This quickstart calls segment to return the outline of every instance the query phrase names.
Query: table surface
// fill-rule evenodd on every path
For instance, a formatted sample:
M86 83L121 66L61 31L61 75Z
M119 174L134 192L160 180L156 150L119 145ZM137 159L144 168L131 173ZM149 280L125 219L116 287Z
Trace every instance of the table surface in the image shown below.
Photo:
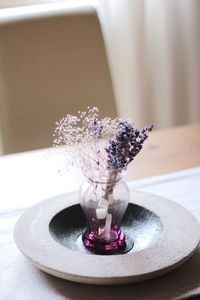
M58 167L55 155L51 155L51 150L47 149L26 152L2 156L0 158L0 180L1 184L0 195L0 199L3 199L0 204L0 209L3 210L15 207L25 207L49 197L62 193L73 191L78 189L84 178L80 169L71 170L63 174L62 176L58 174ZM133 163L129 166L127 174L125 178L127 181L131 181L177 171L200 166L200 124L177 127L161 130L153 130L150 134L149 138L144 145L143 149L135 159Z
M176 127L160 130L155 130L151 133L149 138L144 145L144 147L140 154L136 158L134 163L130 167L128 171L127 178L129 180L139 179L152 176L173 172L198 166L200 166L200 124L193 124L184 126Z
M16 221L25 208L37 202L52 196L71 191L77 190L84 179L80 169L71 170L62 176L58 175L55 157L50 154L48 149L37 150L37 151L8 155L0 157L0 180L1 184L0 193L0 263L1 267L0 282L0 299L50 299L54 300L65 299L104 299L109 300L114 298L119 300L123 294L126 299L183 299L189 296L200 295L200 285L199 281L200 275L200 250L182 267L167 275L152 281L141 284L113 288L107 287L86 286L68 282L47 275L33 267L21 254L15 246L12 235L13 229ZM131 166L126 178L130 180L144 178L140 180L135 180L129 185L144 191L161 195L177 202L187 208L200 222L200 168L196 168L200 165L200 125L191 125L152 132L142 152ZM188 169L177 173L169 173L174 171ZM159 174L166 174L158 177L151 177Z
M131 300L150 300L161 299L165 300L180 299L187 299L193 296L200 295L200 249L185 263L180 267L166 275L143 283L134 284L130 284L126 286L96 286L80 284L67 281L48 275L34 267L31 264L18 250L14 242L12 234L16 221L24 209L12 209L0 214L0 263L1 267L0 280L0 299L10 299L19 300L23 299L36 300L41 300L45 299L52 300L111 300L113 299L118 300L122 299ZM197 168L146 179L130 183L130 188L136 188L142 191L164 196L180 204L186 208L200 221L200 168Z

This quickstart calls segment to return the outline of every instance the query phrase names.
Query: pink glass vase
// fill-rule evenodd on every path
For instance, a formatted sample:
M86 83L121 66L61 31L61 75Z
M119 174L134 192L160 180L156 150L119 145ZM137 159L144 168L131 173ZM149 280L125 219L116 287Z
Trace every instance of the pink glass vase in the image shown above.
M121 228L121 221L129 202L130 196L129 189L125 182L121 179L108 182L107 180L94 181L88 178L82 185L80 189L80 204L84 212L87 222L87 227L82 237L83 242L86 248L97 251L101 251L106 252L113 251L121 248L125 246L125 236Z

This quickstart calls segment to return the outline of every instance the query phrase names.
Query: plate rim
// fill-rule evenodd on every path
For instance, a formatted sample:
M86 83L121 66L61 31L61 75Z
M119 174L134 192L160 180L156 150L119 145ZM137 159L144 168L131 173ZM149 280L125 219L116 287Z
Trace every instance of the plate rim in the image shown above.
M78 194L76 192L54 196L36 204L24 212L17 222L14 231L14 239L20 251L31 261L33 265L46 272L57 277L83 283L98 284L120 284L142 281L162 275L178 267L192 256L198 246L200 238L200 226L194 216L184 208L175 202L167 199L161 196L135 190L131 190L131 199L130 203L137 204L148 209L160 217L164 227L162 238L151 247L140 251L131 253L105 256L101 255L96 256L72 250L61 245L55 241L49 232L49 223L54 216L63 209L79 203L77 199ZM179 234L184 240L186 236L190 238L190 242L186 241L186 245L185 250L179 253L177 251L182 249L176 248L173 255L168 253L168 261L162 257L163 261L156 264L156 253L164 251L166 246L171 240L169 234L171 234L170 220L175 216L175 211L177 212L182 221L186 221L186 225L191 224L191 229L187 231L187 226L186 226L186 234L182 234L179 228ZM54 262L49 256L45 257L42 253L41 249L47 251L44 245L44 240L51 248L52 253L59 253L59 258L54 256ZM71 260L65 267L58 260L66 259ZM37 234L41 237L41 243L35 240ZM97 273L90 267L95 265L98 267ZM171 212L171 216L167 215L166 208ZM145 265L142 260L142 258L149 262ZM181 222L177 220L177 226L180 226ZM73 267L72 258L75 262L75 267ZM40 226L36 230L35 223ZM165 203L164 207L161 206L161 202ZM143 271L139 270L142 265ZM183 239L181 245L185 244ZM27 231L29 237L27 241ZM86 269L81 271L81 267ZM187 236L188 232L192 234ZM173 245L171 251L175 248ZM121 266L120 273L118 270ZM146 258L148 254L150 258ZM47 207L50 210L46 211ZM175 258L172 259L175 253ZM168 243L165 243L167 239Z

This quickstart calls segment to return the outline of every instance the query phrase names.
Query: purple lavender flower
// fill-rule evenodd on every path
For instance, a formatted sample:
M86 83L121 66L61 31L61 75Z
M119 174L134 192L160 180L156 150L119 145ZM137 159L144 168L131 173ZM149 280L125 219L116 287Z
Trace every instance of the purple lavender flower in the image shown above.
M109 171L114 172L119 172L123 170L135 157L141 150L144 142L148 137L146 133L147 131L151 131L154 125L146 126L140 131L136 128L132 122L128 121L119 121L118 127L116 133L116 138L112 140L112 139L109 140L108 147L104 148L107 153L107 167Z
M60 154L64 162L63 165L66 168L77 166L81 167L88 178L112 177L114 172L115 176L127 167L127 166L141 150L144 142L147 138L147 132L152 130L152 125L144 127L142 130L138 130L131 121L121 120L117 118L113 119L106 117L102 119L99 119L99 110L95 107L92 108L88 107L86 111L78 112L77 116L67 115L57 122L54 135L54 145L57 149L57 154ZM107 141L107 148L102 147L104 140Z
M94 139L96 140L101 138L102 130L103 130L103 126L102 122L97 120L97 117L94 117L92 124L92 130Z

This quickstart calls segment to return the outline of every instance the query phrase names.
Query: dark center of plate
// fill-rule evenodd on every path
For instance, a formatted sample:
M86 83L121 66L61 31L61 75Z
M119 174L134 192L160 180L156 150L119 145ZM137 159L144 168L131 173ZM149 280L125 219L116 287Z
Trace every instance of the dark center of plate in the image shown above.
M124 215L122 222L122 229L125 234L126 238L126 246L123 250L115 254L121 254L123 253L140 251L144 249L148 248L157 242L161 238L163 231L163 225L160 218L155 214L149 210L144 207L130 203ZM86 227L86 222L84 214L79 204L68 207L61 211L54 216L50 222L49 226L49 230L51 235L57 242L66 247L72 250L83 252L89 254L98 254L93 252L92 252L85 248L82 242L81 235L85 231Z

